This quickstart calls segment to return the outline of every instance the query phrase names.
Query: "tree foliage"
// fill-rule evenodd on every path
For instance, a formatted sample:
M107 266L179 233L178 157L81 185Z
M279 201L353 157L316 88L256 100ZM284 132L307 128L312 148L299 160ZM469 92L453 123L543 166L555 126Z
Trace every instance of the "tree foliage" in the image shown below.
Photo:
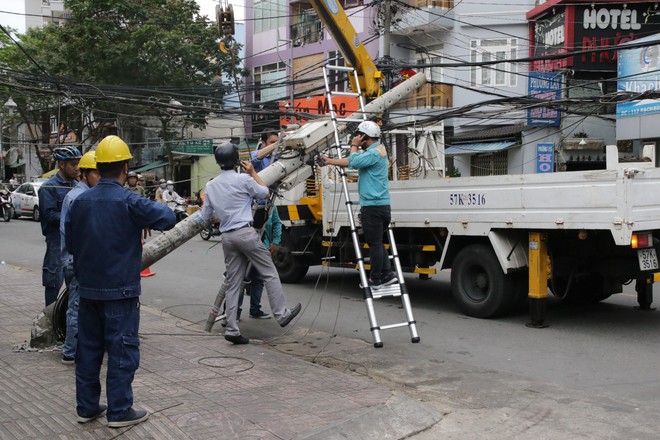
M164 117L171 109L168 103L173 99L182 102L185 113L194 116L196 125L203 125L205 112L210 107L218 107L223 94L222 83L217 79L224 73L240 73L237 56L219 56L218 43L221 35L214 23L199 13L199 8L194 0L65 0L64 4L71 16L61 23L31 29L13 41L4 33L0 40L0 63L8 69L3 71L4 85L21 85L13 93L26 108L43 109L47 104L34 105L36 100L75 103L78 111L85 109L123 115L128 118L139 116Z
M222 59L217 59L219 34L217 27L204 16L199 16L199 6L192 0L66 0L65 5L72 15L60 26L54 25L30 29L22 40L25 48L41 66L47 69L50 75L102 84L134 86L185 86L211 84L213 78L232 66L225 66ZM38 72L40 68L26 59L25 67Z

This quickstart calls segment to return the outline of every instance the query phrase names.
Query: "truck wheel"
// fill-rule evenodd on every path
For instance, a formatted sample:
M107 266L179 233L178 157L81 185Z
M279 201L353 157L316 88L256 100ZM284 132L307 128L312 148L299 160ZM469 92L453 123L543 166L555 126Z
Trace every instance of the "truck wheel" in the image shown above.
M284 246L281 246L273 258L276 267L280 278L281 282L286 283L296 283L302 279L308 273L309 266L301 264L298 259L293 256L288 248Z
M452 294L465 315L481 318L489 318L497 316L509 310L514 305L516 298L515 281L512 276L504 274L493 250L489 246L478 244L468 246L459 252L453 263L451 278Z

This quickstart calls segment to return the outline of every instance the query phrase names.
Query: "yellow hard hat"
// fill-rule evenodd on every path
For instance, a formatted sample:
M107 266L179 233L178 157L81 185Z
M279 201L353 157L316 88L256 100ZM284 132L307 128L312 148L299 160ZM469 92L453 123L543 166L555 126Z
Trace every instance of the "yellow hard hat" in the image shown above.
M114 135L111 135L104 138L99 144L96 150L96 163L108 163L125 161L132 158L128 145L120 138Z
M79 169L96 169L96 152L94 151L90 151L86 153L85 153L80 160L78 166Z

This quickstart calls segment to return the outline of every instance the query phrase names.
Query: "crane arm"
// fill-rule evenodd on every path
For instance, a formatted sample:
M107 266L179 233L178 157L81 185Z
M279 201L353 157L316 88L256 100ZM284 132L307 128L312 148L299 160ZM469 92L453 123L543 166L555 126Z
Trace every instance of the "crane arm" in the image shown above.
M348 63L358 71L361 89L368 98L374 98L380 95L381 91L380 82L382 78L382 74L378 69L360 40L354 28L344 10L337 0L311 0L310 2L328 31L331 35ZM352 88L356 90L355 84L351 84ZM352 78L348 77L353 83Z

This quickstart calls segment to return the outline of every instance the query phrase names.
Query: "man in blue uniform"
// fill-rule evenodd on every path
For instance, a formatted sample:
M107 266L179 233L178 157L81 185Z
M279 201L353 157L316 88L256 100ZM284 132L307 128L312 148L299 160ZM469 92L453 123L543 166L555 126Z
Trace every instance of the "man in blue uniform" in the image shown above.
M68 288L68 306L66 316L66 336L62 351L62 363L66 365L74 364L77 345L77 324L79 304L78 284L73 271L73 258L66 248L65 241L65 221L70 207L73 202L78 196L91 187L93 187L98 183L100 176L96 168L95 151L89 151L81 157L78 167L80 171L80 179L76 185L65 197L63 202L61 214L60 231L62 238L61 254L64 271L65 281Z
M164 205L153 202L123 188L128 174L128 161L133 157L126 143L117 136L108 136L101 141L96 150L97 168L101 176L99 183L76 198L65 221L66 247L73 256L75 276L79 284L80 303L78 325L78 345L76 353L76 394L78 422L85 423L95 419L107 412L108 427L117 428L136 424L148 419L148 411L133 409L132 381L139 364L140 354L138 337L140 310L141 232L148 229L167 230L175 226L175 215ZM108 354L106 385L107 407L100 404L101 385L100 372L106 350Z
M360 201L360 213L363 230L364 238L369 247L371 267L370 274L370 286L374 289L379 289L383 286L389 285L399 282L396 276L392 271L388 255L383 243L383 236L391 221L391 212L388 173L388 162L387 151L380 141L381 129L374 121L363 121L358 127L355 135L352 140L350 153L347 158L330 158L326 156L321 156L324 163L358 170L358 190ZM359 148L364 148L360 153Z
M269 189L256 172L251 162L239 162L238 146L231 143L225 143L215 148L215 158L222 171L218 177L207 183L205 190L205 200L202 211L202 217L207 221L217 217L220 221L220 230L223 234L223 249L228 287L225 298L227 321L225 339L235 344L249 344L249 339L241 335L237 323L238 298L249 260L263 279L272 311L280 326L285 327L300 312L301 306L299 302L292 310L287 307L280 280L270 254L266 249L253 225L252 203L254 198L264 199L269 193ZM235 170L240 164L247 173L239 174Z
M278 145L279 136L276 132L270 131L264 131L261 135L257 150L251 153L251 161L257 173L258 173L278 159L273 154Z
M74 146L56 147L52 153L59 169L57 173L42 185L38 192L39 202L39 212L42 232L46 240L46 250L42 270L42 283L45 288L45 301L46 307L55 301L64 280L64 275L61 257L61 246L60 223L62 204L66 195L75 185L79 173L78 164L82 154Z

